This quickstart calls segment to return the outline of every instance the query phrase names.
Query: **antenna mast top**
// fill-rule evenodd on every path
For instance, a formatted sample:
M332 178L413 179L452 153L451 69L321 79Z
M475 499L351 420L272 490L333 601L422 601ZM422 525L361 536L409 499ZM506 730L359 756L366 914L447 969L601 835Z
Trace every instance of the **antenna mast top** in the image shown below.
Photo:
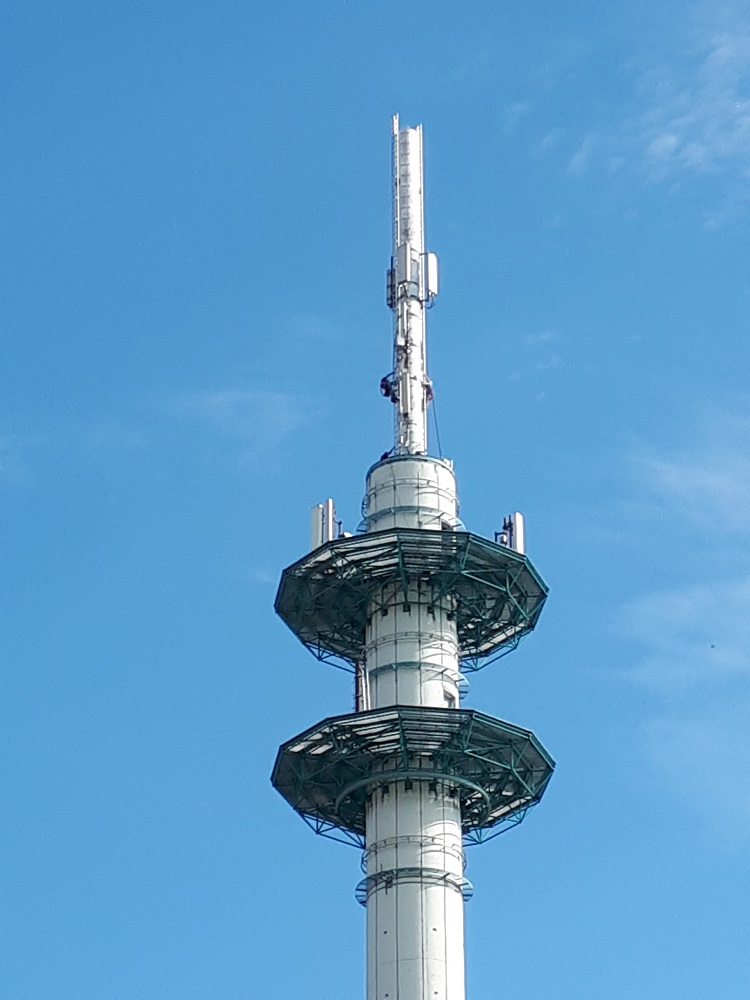
M393 251L388 278L388 303L394 314L394 370L381 381L381 390L396 406L394 442L394 454L425 454L427 450L427 407L432 395L432 386L426 370L426 333L425 308L438 292L437 256L425 252L424 227L423 160L422 127L400 128L398 114L392 118L393 148Z

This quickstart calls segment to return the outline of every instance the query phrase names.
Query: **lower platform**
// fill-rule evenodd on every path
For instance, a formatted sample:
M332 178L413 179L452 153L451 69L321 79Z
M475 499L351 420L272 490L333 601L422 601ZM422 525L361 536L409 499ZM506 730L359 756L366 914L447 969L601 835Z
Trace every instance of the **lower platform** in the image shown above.
M521 821L528 810L540 800L554 770L554 762L532 732L473 710L397 706L329 718L280 746L272 776L272 784L314 830L364 846L366 803L373 794L387 795L391 784L399 781L407 792L415 782L428 782L432 791L460 799L463 836L469 842L480 842Z

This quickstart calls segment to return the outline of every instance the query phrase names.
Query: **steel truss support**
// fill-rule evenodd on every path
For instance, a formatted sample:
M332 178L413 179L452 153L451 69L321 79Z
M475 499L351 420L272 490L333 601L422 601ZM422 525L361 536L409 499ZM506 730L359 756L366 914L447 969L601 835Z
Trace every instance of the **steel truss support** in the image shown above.
M367 801L374 795L388 796L392 783L399 782L407 792L414 782L428 783L430 790L460 800L463 837L476 843L506 824L516 825L541 798L555 765L532 732L472 710L399 706L330 718L281 746L271 778L275 787L318 833L347 832L352 842L364 844Z

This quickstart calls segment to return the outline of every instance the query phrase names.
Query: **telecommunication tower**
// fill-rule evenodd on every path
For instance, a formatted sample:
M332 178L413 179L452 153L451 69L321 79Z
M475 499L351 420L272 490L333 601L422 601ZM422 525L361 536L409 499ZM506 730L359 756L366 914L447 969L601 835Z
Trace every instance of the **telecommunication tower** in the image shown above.
M466 843L480 843L519 821L541 799L555 764L532 732L459 704L467 686L466 675L511 650L537 623L548 589L524 552L523 517L509 514L493 541L467 531L459 519L453 462L427 453L427 411L433 394L425 354L426 309L437 294L437 258L425 250L422 128L400 128L397 115L393 120L393 251L387 281L387 302L394 315L393 369L381 380L381 392L394 406L394 445L367 473L362 524L354 536L342 532L331 500L312 508L312 551L284 571L276 599L276 611L315 657L349 667L355 678L355 712L326 719L280 746L272 777L273 785L316 832L360 846L364 875L355 892L367 911L367 1000L465 1000L464 903L473 891L464 874Z

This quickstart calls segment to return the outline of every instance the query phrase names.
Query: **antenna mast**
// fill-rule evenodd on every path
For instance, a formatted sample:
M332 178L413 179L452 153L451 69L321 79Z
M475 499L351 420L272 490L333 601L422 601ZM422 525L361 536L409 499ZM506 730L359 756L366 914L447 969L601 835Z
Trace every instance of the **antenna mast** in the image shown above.
M421 455L427 452L427 407L432 397L432 385L426 370L426 329L425 308L438 292L437 259L435 254L425 252L424 223L423 144L421 125L413 128L400 128L398 114L392 118L393 152L393 252L388 277L388 304L394 314L394 344L393 371L381 380L381 391L395 404L394 453L398 455Z

